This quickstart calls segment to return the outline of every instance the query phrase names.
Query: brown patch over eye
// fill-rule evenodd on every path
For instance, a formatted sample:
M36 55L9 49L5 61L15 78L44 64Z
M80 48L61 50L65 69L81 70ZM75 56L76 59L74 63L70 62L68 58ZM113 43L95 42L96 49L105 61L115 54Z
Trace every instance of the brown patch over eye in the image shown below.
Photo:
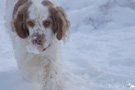
M35 25L33 20L27 20L27 22L28 26L33 27L35 26L33 25Z
M51 22L52 21L47 20L43 22L44 27L46 28L50 26Z

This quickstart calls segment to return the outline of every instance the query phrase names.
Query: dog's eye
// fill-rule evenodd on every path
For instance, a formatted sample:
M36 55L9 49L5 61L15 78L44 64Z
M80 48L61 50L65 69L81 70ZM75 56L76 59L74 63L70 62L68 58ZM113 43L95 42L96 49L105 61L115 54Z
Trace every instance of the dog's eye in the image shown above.
M50 25L50 21L44 21L43 24L45 28L49 27Z
M31 27L34 27L34 25L33 21L28 21L28 25Z

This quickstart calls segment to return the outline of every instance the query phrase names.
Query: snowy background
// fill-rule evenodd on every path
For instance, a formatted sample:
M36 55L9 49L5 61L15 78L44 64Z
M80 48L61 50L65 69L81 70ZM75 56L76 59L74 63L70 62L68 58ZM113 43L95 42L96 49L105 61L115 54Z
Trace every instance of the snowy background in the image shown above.
M63 71L63 77L65 81L66 86L66 90L135 90L135 0L57 0L60 5L65 9L71 22L71 34L70 39L63 47L63 56L64 60ZM29 83L24 81L19 73L14 56L13 51L10 40L5 30L6 30L4 26L5 0L0 0L0 90L37 90L37 88Z

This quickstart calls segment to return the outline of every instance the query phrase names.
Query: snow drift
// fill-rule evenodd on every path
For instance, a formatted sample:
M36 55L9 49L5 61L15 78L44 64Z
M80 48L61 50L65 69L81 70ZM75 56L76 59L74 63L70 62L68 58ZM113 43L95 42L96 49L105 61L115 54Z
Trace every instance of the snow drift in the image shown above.
M66 11L71 22L71 35L70 39L63 47L63 58L64 62L63 69L63 77L65 81L66 86L66 90L130 90L128 89L134 90L135 82L135 75L134 77L135 71L135 0L71 0L57 0L60 5L64 7ZM4 16L5 0L0 0L0 21L1 19L0 26L0 34L1 32L0 39L1 42L0 47L0 90L38 90L37 85L33 86L28 82L23 81L19 72L17 68L12 48L11 43L4 26Z

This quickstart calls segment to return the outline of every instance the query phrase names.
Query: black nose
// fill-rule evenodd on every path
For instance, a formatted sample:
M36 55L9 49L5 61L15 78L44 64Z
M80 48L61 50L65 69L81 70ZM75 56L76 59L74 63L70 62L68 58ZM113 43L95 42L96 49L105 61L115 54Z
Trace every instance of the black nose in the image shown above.
M42 37L38 36L34 38L32 42L34 43L32 44L43 45L43 41Z

